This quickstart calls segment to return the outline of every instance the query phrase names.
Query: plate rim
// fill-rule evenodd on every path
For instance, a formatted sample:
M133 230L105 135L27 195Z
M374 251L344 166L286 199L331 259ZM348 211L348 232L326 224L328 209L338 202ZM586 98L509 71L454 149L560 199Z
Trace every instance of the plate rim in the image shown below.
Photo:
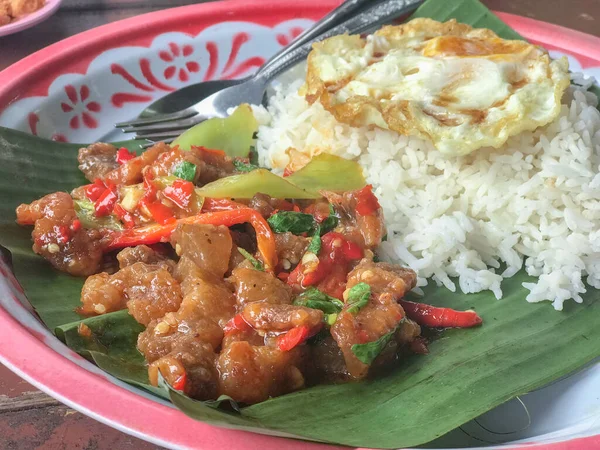
M0 362L38 388L71 407L105 424L136 437L170 448L198 448L199 444L205 450L219 449L234 443L240 450L258 448L282 448L292 450L305 448L318 449L348 448L282 438L217 427L189 418L176 409L143 397L133 392L108 382L97 375L79 366L53 350L0 306ZM197 4L148 13L101 26L62 40L19 61L0 72L0 110L9 105L7 94L26 79L36 76L35 72L48 63L55 63L105 38L134 33L151 24L164 20L165 11L169 11L169 22L178 22L192 10L210 21L211 16L224 17L229 9L241 10L266 6L263 0L230 0L225 2ZM560 35L561 48L572 53L600 61L600 38L560 26L508 13L496 13L499 17L513 26L526 38L534 41L555 40ZM528 449L535 448L576 450L600 447L600 434L550 443L509 444L509 448ZM317 12L338 4L340 0L307 0L302 7ZM298 8L288 4L286 0L269 1L268 10ZM198 436L202 436L204 442L198 442ZM94 392L94 397L89 397L88 392ZM7 277L0 274L0 281ZM11 345L18 341L20 346Z
M49 0L40 9L31 13L16 21L0 27L0 37L6 36L20 32L32 27L46 20L54 14L60 7L62 0Z

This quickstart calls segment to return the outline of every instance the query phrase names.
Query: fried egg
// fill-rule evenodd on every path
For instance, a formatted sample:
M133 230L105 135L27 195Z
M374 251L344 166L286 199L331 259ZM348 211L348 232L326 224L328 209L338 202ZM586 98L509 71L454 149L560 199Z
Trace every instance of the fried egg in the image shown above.
M315 44L308 58L305 96L310 105L318 101L341 122L354 126L374 126L431 140L438 150L448 155L464 155L484 146L501 147L510 136L548 124L558 116L563 94L570 82L567 59L552 60L544 49L523 41L501 39L489 29L476 29L453 20L443 23L420 17L400 26L387 26L364 39L359 36L339 35Z

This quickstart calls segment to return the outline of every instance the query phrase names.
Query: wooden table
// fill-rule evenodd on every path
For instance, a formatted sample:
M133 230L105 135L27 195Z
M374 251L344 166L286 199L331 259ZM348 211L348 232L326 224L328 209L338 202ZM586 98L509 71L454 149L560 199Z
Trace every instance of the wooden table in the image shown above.
M143 450L160 448L124 434L97 422L63 405L39 391L0 365L0 449L28 450L33 449L55 450L62 449L116 450L127 449ZM82 31L107 23L144 13L171 7L202 2L190 0L64 0L63 5L55 16L28 32L0 38L0 70L35 51L47 45ZM568 1L526 0L483 0L491 9L527 16L600 36L600 0L572 0Z

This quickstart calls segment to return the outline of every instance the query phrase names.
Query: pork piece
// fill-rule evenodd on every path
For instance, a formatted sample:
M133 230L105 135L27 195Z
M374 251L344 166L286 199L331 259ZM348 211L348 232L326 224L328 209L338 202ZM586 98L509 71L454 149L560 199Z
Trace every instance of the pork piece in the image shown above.
M417 275L413 270L397 265L380 262L376 263L371 260L364 258L348 275L347 288L349 289L361 282L368 283L371 287L371 291L379 301L387 302L400 300L405 294L416 286Z
M291 304L293 295L291 288L280 280L267 273L250 268L239 267L234 269L229 280L233 285L235 289L237 304L241 306L254 302L265 302L273 304Z
M335 208L336 212L340 215L340 219L338 227L336 231L365 248L372 249L378 246L381 242L386 232L381 208L377 210L374 214L366 215L361 215L356 211L358 191L351 191L340 194L329 192L323 192L323 194Z
M263 346L253 346L244 341L234 342L223 350L218 357L217 366L220 375L219 380L219 394L228 395L240 402L250 404L257 403L279 395L304 387L304 378L297 366L301 353L298 348L288 352L284 352L274 348Z
M227 226L219 226L196 224L180 224L175 230L171 237L171 243L175 247L177 254L181 256L185 255L190 259L202 270L213 275L218 279L222 279L229 267L229 263L233 245L231 235Z
M293 265L295 265L299 263L306 251L311 241L311 238L301 236L297 236L289 232L279 234L275 233L275 237L278 259L284 267L283 268L287 270ZM290 267L286 267L287 265L286 261L290 263Z
M343 354L338 345L331 335L328 334L324 339L319 340L313 345L309 346L310 354L309 375L311 383L323 383L323 381L336 382L346 381L349 378Z
M119 263L119 268L121 269L139 262L147 264L157 264L162 266L171 272L174 267L174 262L168 259L166 255L155 250L145 245L139 245L135 247L128 247L120 251L117 255L117 259Z
M214 399L218 397L218 373L215 366L216 355L211 345L203 343L197 340L189 340L184 342L180 342L172 352L150 363L148 370L150 383L154 386L158 386L158 372L160 372L168 383L173 385L185 375L185 384L183 388L184 392L191 397L201 400Z
M150 165L163 153L167 152L171 149L167 144L160 142L151 147L138 156L128 161L109 172L104 175L103 180L118 185L130 185L139 183L143 181L143 169Z
M204 150L199 147L194 147L188 151L181 150L177 147L173 147L170 151L164 153L150 166L150 171L155 177L172 175L181 164L186 161L196 166L196 171L192 181L198 185L203 185L224 177L233 173L234 169L232 159L223 152Z
M384 263L374 263L364 259L348 276L348 289L344 294L344 298L348 295L349 289L360 282L365 282L371 286L371 296L367 305L355 313L348 312L349 305L345 306L331 329L331 333L343 353L347 368L351 377L357 379L365 378L369 371L369 366L360 361L352 351L353 344L362 344L374 341L391 332L395 332L396 339L392 340L388 345L394 347L399 343L404 344L409 343L420 334L420 329L411 321L401 322L405 317L404 310L397 302L406 292L414 287L416 280L416 274L408 269ZM396 353L394 349L383 352L374 363L381 358L388 358Z
M87 315L102 314L128 308L131 315L140 323L147 325L154 319L161 318L168 312L177 311L182 301L182 294L178 283L164 267L139 262L121 269L113 275L102 273L89 277L82 288L81 299L82 305L79 309L80 313Z
M271 198L269 195L258 193L249 201L248 206L253 209L254 209L260 213L264 218L267 218L277 211L282 210L291 210L292 204L284 199Z
M72 198L66 193L59 192L49 194L30 204L22 204L16 209L17 221L20 225L35 225L32 234L34 252L42 256L47 260L57 269L76 276L86 276L98 272L102 263L103 249L102 239L104 234L100 230L86 229L77 225L77 216Z
M223 328L235 313L235 298L233 293L223 281L216 283L198 278L193 281L187 281L184 287L185 296L181 305L179 312L183 317L204 317L208 318Z
M282 304L271 304L263 302L253 302L245 305L242 310L242 314L245 321L256 330L267 332L280 332L287 331L296 327L305 326L312 330L310 334L314 334L322 327L324 314L319 310L301 306Z
M112 171L118 168L119 164L116 160L117 148L111 144L103 143L95 143L83 148L79 149L78 156L79 168L87 179L92 182L98 178L102 178Z

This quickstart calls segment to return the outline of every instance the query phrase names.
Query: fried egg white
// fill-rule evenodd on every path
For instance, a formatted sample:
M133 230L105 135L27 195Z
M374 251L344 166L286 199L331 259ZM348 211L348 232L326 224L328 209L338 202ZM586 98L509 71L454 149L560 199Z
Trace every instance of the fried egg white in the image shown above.
M370 125L431 140L440 151L448 155L464 155L484 146L501 147L510 136L548 124L558 116L562 95L570 82L567 59L552 60L544 49L523 41L504 40L488 29L476 29L453 20L443 23L428 19L415 19L403 25L385 27L365 39L358 36L341 35L316 43L309 55L305 91L307 101L311 104L318 101L341 122L356 126Z

